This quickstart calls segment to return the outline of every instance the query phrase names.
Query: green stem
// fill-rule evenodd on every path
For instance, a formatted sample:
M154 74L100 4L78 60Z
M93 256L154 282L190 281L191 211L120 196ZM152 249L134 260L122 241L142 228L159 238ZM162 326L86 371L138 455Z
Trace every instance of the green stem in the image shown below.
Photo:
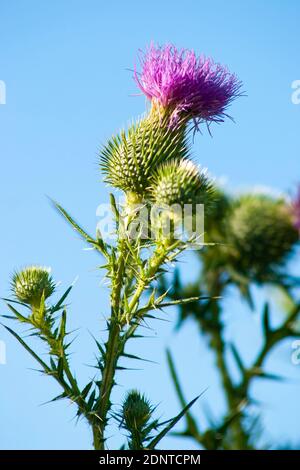
M115 376L118 360L124 349L124 345L122 343L120 318L122 313L120 308L121 302L121 294L124 281L125 265L125 246L124 239L120 239L118 249L119 255L117 272L112 281L111 307L112 315L110 321L108 339L106 345L106 350L101 381L99 402L99 406L96 412L97 417L97 421L93 426L94 449L99 450L104 450L105 446L105 430L108 420L107 416L111 405L110 397L115 381Z
M248 437L242 425L241 415L237 413L242 400L236 396L236 390L229 373L225 357L226 350L223 338L223 326L221 320L221 311L222 313L220 302L216 300L211 303L210 311L211 311L212 328L209 329L209 333L211 338L211 348L215 351L217 367L220 373L221 379L226 400L229 413L229 416L237 414L233 421L230 426L233 434L232 443L235 449L248 449ZM224 290L225 284L221 282L217 274L212 283L210 290L213 297L220 297Z
M147 286L152 282L159 269L164 263L169 253L176 249L176 247L181 243L178 241L174 243L166 242L164 246L159 246L150 259L148 265L148 267L138 283L134 294L129 304L128 309L126 313L127 321L130 321L133 315L134 310L138 303L142 294Z
M120 333L120 326L118 322L112 319L109 329L109 335L107 343L107 348L106 352L100 391L99 406L97 410L97 414L99 421L97 425L98 429L97 434L98 435L97 440L100 450L104 450L105 438L104 434L107 423L107 415L111 405L110 398L112 389L115 383L114 379L118 360L123 350Z
M122 298L122 288L124 284L124 280L126 265L126 260L125 255L126 245L122 239L119 245L119 252L118 269L112 283L112 314L109 327L109 334L107 343L100 390L99 405L96 412L98 420L93 426L94 445L95 449L102 450L105 448L105 429L108 421L107 416L111 406L110 397L115 381L115 376L118 361L124 350L127 341L132 335L138 325L138 322L130 327L126 333L122 336L122 330L125 325L130 322L134 315L134 311L139 302L140 298L146 287L150 284L161 265L165 260L167 254L173 247L157 249L149 261L147 269L143 276L138 283L135 291L129 304L126 312L122 312L119 305L123 305Z
M216 363L219 370L224 391L229 412L229 415L233 415L237 413L239 406L241 402L240 398L236 398L235 389L228 371L225 356L225 345L222 336L222 328L220 324L220 328L216 328L210 333L213 340L211 343L216 355ZM248 437L243 427L240 416L238 413L229 427L232 429L233 437L232 442L235 450L242 450L248 448Z

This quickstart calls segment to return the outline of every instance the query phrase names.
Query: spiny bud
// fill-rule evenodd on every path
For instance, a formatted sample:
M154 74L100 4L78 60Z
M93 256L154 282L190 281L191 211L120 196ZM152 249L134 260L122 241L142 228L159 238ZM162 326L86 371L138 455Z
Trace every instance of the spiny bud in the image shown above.
M100 167L105 176L105 181L113 186L122 190L126 193L134 193L143 197L147 193L147 189L153 172L160 163L175 158L184 157L187 153L187 145L184 130L177 129L176 131L170 129L163 118L153 118L149 116L130 127L127 132L123 131L118 135L109 140L100 153Z
M270 197L263 195L248 195L240 198L234 206L228 221L227 230L228 243L233 247L237 264L244 271L259 277L260 275L268 272L272 267L283 263L297 241L298 237L297 231L293 225L291 215L288 207L283 199L279 199L275 200Z
M12 278L12 283L11 283L13 292L17 299L22 302L30 305L33 307L39 307L42 297L45 299L52 295L55 289L55 285L51 276L49 268L37 266L30 266L19 272L15 272Z
M129 431L133 432L137 430L142 430L149 420L151 416L153 409L151 405L147 399L139 392L135 390L128 391L128 393L124 401L122 408L122 415L126 426Z
M211 205L214 191L213 186L207 175L205 170L199 170L197 166L191 161L186 158L181 160L173 160L162 165L158 168L153 178L151 185L151 192L152 200L158 205L173 206L171 205L198 204Z

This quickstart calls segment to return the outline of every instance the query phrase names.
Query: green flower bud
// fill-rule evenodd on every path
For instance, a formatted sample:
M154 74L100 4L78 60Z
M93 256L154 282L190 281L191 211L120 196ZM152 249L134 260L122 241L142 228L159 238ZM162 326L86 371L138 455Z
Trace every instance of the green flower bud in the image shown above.
M151 198L155 204L168 206L177 205L183 206L185 204L202 204L210 206L212 202L214 191L212 183L207 176L205 171L201 170L191 161L186 159L173 160L162 165L158 168L153 178L151 185Z
M50 274L50 269L48 268L37 266L30 266L19 272L14 273L11 284L13 292L17 299L22 302L30 305L33 307L39 307L42 297L45 299L51 296L55 289L55 285Z
M184 131L179 129L175 130L170 129L164 119L154 119L149 117L131 126L127 132L123 131L118 136L114 136L102 149L100 155L100 167L105 176L105 181L113 186L122 190L127 193L134 194L143 197L147 194L147 190L153 172L160 163L175 158L184 157L187 153L187 147Z
M139 392L134 390L128 392L122 407L122 414L126 427L129 431L134 433L137 430L142 430L149 420L151 416L153 409L151 405L144 395Z
M242 271L259 278L270 271L274 267L282 264L291 252L294 244L297 242L298 238L297 230L294 228L290 212L284 200L276 200L264 195L247 195L239 198L233 207L232 212L228 219L226 228L227 232L227 242L234 251L233 257L236 265Z

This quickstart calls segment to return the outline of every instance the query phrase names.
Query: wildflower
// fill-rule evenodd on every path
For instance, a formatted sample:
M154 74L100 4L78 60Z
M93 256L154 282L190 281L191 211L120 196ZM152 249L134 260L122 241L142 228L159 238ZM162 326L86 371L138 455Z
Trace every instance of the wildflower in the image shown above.
M11 282L13 293L19 301L32 306L33 307L39 307L39 306L43 297L45 299L51 296L55 289L55 285L50 274L50 269L48 268L37 266L30 266L19 272L15 272L12 278L12 282Z
M193 50L177 49L174 45L156 46L152 43L145 53L140 54L141 71L139 74L135 69L134 77L137 84L141 90L152 103L153 107L168 112L171 126L176 126L181 119L193 119L196 125L204 121L209 125L212 122L222 122L227 115L225 110L235 98L240 96L241 82L225 67L204 56L197 57Z

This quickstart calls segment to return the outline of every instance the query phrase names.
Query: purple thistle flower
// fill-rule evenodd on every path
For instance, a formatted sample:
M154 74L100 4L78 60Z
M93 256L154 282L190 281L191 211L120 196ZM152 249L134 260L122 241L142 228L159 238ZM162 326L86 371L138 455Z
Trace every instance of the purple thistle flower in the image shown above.
M171 125L176 125L181 118L193 119L196 125L204 120L208 125L212 122L222 122L227 115L225 111L230 103L239 96L242 83L222 65L214 63L213 59L202 56L198 58L193 50L178 50L173 44L168 44L162 47L151 44L148 49L140 54L141 73L134 72L135 80L142 91L153 104L158 104L169 111Z
M295 198L292 203L292 212L294 225L295 227L299 232L300 234L300 184L298 187L298 191Z

